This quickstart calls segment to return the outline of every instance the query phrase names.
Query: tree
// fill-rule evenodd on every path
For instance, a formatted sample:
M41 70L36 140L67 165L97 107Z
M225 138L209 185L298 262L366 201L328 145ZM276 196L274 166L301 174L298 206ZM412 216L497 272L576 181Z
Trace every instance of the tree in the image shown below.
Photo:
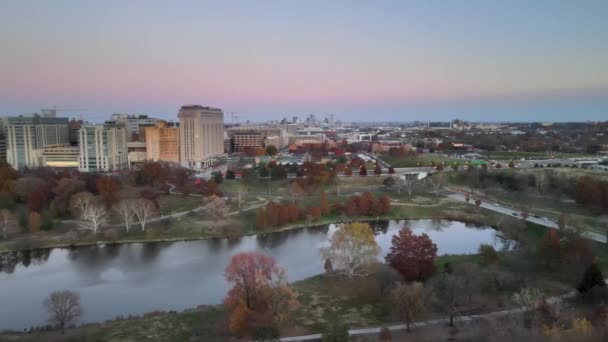
M582 278L577 287L578 292L583 294L589 291L595 287L599 287L604 288L606 287L606 283L600 269L598 265L595 262L588 266L583 275Z
M271 180L277 180L286 179L287 177L287 172L284 167L280 164L277 165L271 169L270 174Z
M396 181L394 177L393 176L389 176L383 181L383 185L389 188L393 187L396 183Z
M78 293L68 290L64 290L60 291L53 291L44 302L44 306L49 315L48 323L59 327L64 334L66 325L74 323L78 320L82 313L80 302L80 296Z
M562 252L559 233L556 229L549 228L544 235L540 243L539 250L539 258L544 267L551 269L557 268L561 264Z
M242 335L252 327L252 320L255 316L262 317L270 317L273 325L281 326L289 321L291 313L300 305L297 299L297 293L287 285L286 271L277 266L273 258L257 252L248 252L234 255L224 273L226 280L233 285L224 301L224 305L230 313L230 329Z
M229 168L226 172L226 176L225 178L229 180L232 180L236 178L235 175L235 174L234 170L230 169Z
M406 187L408 194L408 196L411 196L413 192L415 183L419 180L417 174L406 174L401 176L400 180Z
M134 201L132 207L133 212L135 217L140 225L142 231L145 231L145 227L147 223L150 219L156 212L156 208L152 201L143 198L139 198Z
M514 168L514 166L515 166L513 161L511 161L508 163L508 167L510 168Z
M103 176L98 179L96 183L96 187L105 205L109 208L118 201L118 193L120 190L120 184L115 181L112 177L107 176Z
M378 337L380 342L391 342L392 340L392 334L390 330L390 329L385 326L384 325L381 329Z
M85 190L85 184L82 180L68 177L66 177L59 179L56 185L51 191L54 195L53 204L59 215L64 215L68 212L69 208L69 202L71 197L75 194L81 192Z
M393 173L394 175L395 171L393 167L391 165L388 169L388 173L392 175Z
M398 234L393 236L391 246L389 252L385 258L386 262L403 275L404 279L408 280L423 281L429 278L435 271L435 260L437 253L437 247L426 234L414 235L409 228L405 227L400 230Z
M257 229L262 229L266 228L266 213L264 209L263 208L259 208L256 213L255 225Z
M418 282L414 282L409 284L397 283L395 287L391 292L391 300L395 308L396 313L401 320L406 323L406 331L410 331L410 326L413 321L421 315L425 308L424 301L424 288L422 283Z
M29 215L29 219L28 221L30 226L31 232L35 233L39 231L41 227L41 218L39 213L37 212L30 212Z
M89 192L81 192L72 196L70 203L71 208L77 213L78 217L82 220L79 224L81 229L91 230L96 234L99 229L106 221L108 214L103 204Z
M325 191L321 191L319 204L321 213L321 215L325 215L329 214L331 210L330 207L328 199L326 194Z
M321 342L346 342L350 341L348 329L342 322L339 318L333 318L325 327L321 337Z
M496 251L492 245L486 244L482 244L479 246L478 253L481 258L482 263L486 265L489 265L494 263L498 261L499 259L498 253Z
M481 201L480 199L476 199L475 201L475 205L477 209L478 208L480 207L482 202Z
M267 178L269 176L269 172L267 167L263 164L259 166L258 170L258 174L260 178Z
M347 166L344 170L343 173L346 176L352 176L352 170L351 168Z
M13 218L13 215L9 209L5 208L1 209L0 210L0 224L2 225L3 239L7 239L7 230L9 225L9 221Z
M273 145L268 145L265 151L267 155L272 156L276 155L278 153L278 149Z
M324 264L324 268L326 273L330 273L333 272L333 263L332 265L331 259L327 258Z
M133 222L134 218L134 199L126 198L128 199L123 199L118 202L113 208L116 213L121 217L124 223L125 229L127 233L129 232Z
M351 278L355 275L361 275L361 268L374 262L381 250L376 241L372 230L368 223L354 223L344 224L334 233L330 239L330 246L321 249L321 255L326 259L331 259L335 269L346 271L347 276Z
M435 296L439 303L449 314L449 326L453 327L453 321L458 303L458 298L463 288L463 284L450 268L452 268L446 264L446 270L439 276L435 278L434 277L433 288Z
M40 216L40 220L41 220L40 224L40 228L45 231L53 230L54 226L54 221L50 214L48 210L44 210Z
M360 166L359 175L362 176L367 176L367 170L365 166L366 165L362 165Z
M223 175L221 171L216 171L218 172L213 172L212 174L214 182L218 185L222 184L224 179Z
M380 166L378 165L376 165L374 169L374 174L376 175L380 175L382 174L382 170Z
M445 181L445 174L441 173L435 173L430 177L430 181L434 188L435 195L439 197L439 191L440 189L443 185Z
M212 196L207 199L207 203L204 208L205 213L210 217L216 220L222 219L226 217L228 213L229 209L225 202L225 200L221 197L216 196Z

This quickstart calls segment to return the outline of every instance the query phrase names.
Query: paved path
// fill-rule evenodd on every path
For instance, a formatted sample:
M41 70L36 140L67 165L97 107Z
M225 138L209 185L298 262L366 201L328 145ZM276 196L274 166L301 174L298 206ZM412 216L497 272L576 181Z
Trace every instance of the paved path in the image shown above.
M470 322L477 319L488 318L495 318L522 313L531 309L529 306L524 308L517 308L499 311L476 315L463 315L454 317L454 323L463 322ZM410 324L410 328L415 328L427 326L440 325L440 324L447 325L449 322L449 318L443 318L432 320L415 322ZM279 341L283 342L304 341L318 340L321 339L321 334L312 334L310 335L297 336L280 338ZM349 330L349 336L357 335L378 334L383 327L370 327L372 328L352 329ZM546 302L550 304L555 304L567 299L575 297L577 293L575 290L562 295L547 298ZM399 324L397 325L387 326L388 330L395 331L406 330L407 326L404 324Z
M519 210L503 206L496 203L486 202L482 201L480 206L487 209L513 217L522 218ZM534 218L530 212L530 216L525 220L549 228L560 229L557 223L548 219L540 218ZM597 242L606 243L606 236L590 231L584 231L582 234L586 237ZM444 192L449 198L466 203L466 195L448 190L444 190ZM472 199L468 203L474 206L474 200Z

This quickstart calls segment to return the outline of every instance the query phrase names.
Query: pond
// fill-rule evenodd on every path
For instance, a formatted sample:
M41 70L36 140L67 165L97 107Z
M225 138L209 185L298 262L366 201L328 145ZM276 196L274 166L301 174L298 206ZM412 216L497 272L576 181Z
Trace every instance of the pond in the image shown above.
M323 272L323 262L319 255L319 247L326 245L336 226L328 225L233 239L224 239L163 243L142 243L48 249L0 255L0 329L22 329L45 324L46 314L41 303L52 291L66 289L77 291L81 296L83 311L81 322L97 322L110 319L120 315L139 314L155 310L180 310L204 304L220 304L229 287L222 274L232 255L240 252L259 251L274 257L279 265L287 268L289 281L297 281ZM379 221L371 223L378 242L382 249L381 261L388 251L392 237L405 224L417 234L426 232L437 245L439 255L476 253L480 244L492 244L498 249L506 247L506 242L490 227L468 225L460 222L440 220L414 220L410 221Z

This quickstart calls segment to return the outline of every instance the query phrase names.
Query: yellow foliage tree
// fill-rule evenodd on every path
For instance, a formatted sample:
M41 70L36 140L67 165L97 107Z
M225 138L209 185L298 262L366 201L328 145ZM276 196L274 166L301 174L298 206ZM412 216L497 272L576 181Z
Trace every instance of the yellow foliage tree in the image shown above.
M335 269L344 271L350 277L361 274L362 267L376 262L378 255L381 251L376 241L372 230L369 224L356 222L342 225L332 236L330 240L330 246L321 249L321 254L324 259L330 259Z

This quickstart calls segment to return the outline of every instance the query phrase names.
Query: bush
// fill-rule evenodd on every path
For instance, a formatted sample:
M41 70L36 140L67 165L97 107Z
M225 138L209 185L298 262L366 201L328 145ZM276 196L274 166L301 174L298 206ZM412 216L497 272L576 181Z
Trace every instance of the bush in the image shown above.
M261 326L257 327L253 327L251 335L253 341L268 342L272 341L276 341L280 338L280 334L278 330L274 327L268 326Z
M481 257L481 262L485 265L493 264L499 260L499 256L497 252L492 245L485 244L481 244L479 247L478 252Z
M326 326L322 334L321 341L324 342L349 342L349 336L348 329L341 321L334 319Z

